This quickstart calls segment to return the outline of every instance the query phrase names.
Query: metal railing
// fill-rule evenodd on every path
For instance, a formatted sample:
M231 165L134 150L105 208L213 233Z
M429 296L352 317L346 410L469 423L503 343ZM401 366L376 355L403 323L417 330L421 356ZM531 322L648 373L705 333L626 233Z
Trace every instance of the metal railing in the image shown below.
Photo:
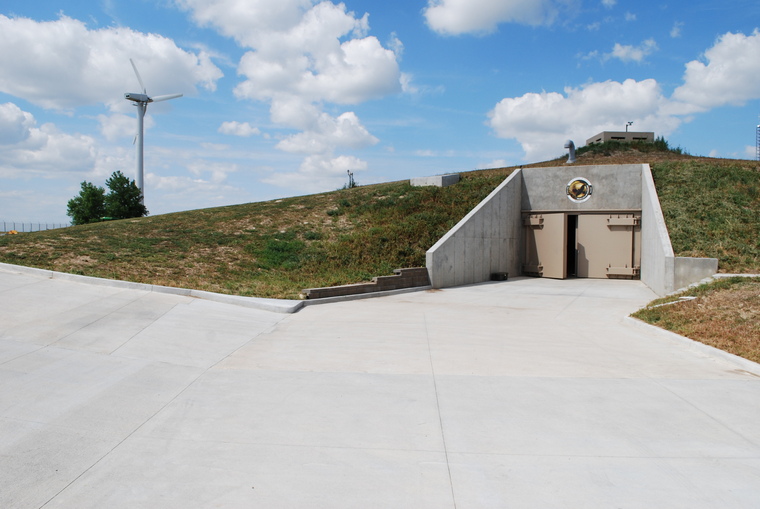
M27 222L2 221L0 223L2 226L0 233L6 233L12 231L20 233L32 232L55 229L64 228L71 226L70 224L58 223Z

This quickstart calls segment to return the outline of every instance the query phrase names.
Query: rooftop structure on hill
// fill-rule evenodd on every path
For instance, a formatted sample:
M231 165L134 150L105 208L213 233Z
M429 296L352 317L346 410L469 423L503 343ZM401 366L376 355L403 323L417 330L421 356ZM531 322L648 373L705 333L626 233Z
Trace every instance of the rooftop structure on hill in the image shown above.
M654 143L655 139L654 132L637 132L627 131L623 132L611 131L604 131L586 140L586 145L590 145L594 143L603 143L608 141L631 142L643 142Z

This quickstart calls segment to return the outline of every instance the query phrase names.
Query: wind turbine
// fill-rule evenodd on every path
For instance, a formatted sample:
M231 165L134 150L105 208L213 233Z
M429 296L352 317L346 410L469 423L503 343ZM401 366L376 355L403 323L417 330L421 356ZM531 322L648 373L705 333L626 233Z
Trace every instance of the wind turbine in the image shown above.
M141 200L144 199L143 169L143 120L148 104L152 102L158 102L172 99L182 97L184 94L173 94L151 97L147 95L147 91L135 64L130 57L130 62L133 68L139 84L142 89L142 93L126 93L124 98L134 102L137 109L136 159L136 183L141 193Z

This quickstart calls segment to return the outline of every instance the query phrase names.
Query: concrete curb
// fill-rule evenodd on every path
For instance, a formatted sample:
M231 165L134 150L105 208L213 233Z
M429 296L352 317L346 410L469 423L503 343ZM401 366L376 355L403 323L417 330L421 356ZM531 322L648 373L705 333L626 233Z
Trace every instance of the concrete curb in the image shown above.
M670 331L665 330L633 317L628 316L623 320L627 325L648 331L652 334L674 342L678 343L702 354L716 358L735 365L741 369L754 375L760 377L760 364L694 340Z
M414 287L376 292L372 292L361 294L348 295L322 298L316 299L308 299L301 301L305 307L307 306L357 300L394 295L430 290L434 288L430 285L425 286Z
M59 272L43 269L0 263L0 269L7 272L27 274L50 279L56 279L117 288L139 290L167 294L191 297L216 302L279 313L293 313L304 307L304 302L281 299L275 299L235 296L204 291L147 284L93 277Z
M684 292L691 288L710 283L720 279L725 279L735 277L752 278L756 278L760 277L760 274L734 274L720 273L716 273L703 279L695 282L687 286L678 289L671 292L663 297L668 297L680 293Z

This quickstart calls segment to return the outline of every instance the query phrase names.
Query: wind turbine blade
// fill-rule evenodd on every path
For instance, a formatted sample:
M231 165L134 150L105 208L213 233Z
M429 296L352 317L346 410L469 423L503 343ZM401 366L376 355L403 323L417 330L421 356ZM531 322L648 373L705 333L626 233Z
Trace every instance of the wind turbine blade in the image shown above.
M147 95L147 91L135 64L133 60L130 57L130 61L136 75L138 81L141 87L142 87L143 93Z
M180 93L181 94L172 94L164 95L153 97L151 97L152 102L158 102L172 99L181 97L184 95Z

